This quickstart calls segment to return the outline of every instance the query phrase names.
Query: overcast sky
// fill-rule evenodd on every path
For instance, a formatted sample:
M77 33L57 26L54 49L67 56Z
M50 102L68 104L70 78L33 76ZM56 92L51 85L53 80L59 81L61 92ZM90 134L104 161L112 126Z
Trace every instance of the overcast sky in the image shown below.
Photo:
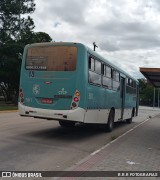
M49 34L54 41L63 41L80 42L85 44L92 48L92 43L95 42L98 46L97 52L120 67L136 78L140 78L143 77L139 71L139 67L160 67L160 0L56 0L35 0L36 6L35 12L31 16L34 20L36 28L35 29L36 32L45 32Z

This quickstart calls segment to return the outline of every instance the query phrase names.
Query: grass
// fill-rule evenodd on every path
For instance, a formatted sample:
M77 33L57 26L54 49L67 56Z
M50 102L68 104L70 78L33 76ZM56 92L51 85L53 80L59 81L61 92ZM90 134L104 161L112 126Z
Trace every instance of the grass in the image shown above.
M10 105L4 104L0 104L0 111L13 110L18 110L18 107L15 105Z
M116 135L112 136L111 137L111 141L112 141L118 138L118 136Z

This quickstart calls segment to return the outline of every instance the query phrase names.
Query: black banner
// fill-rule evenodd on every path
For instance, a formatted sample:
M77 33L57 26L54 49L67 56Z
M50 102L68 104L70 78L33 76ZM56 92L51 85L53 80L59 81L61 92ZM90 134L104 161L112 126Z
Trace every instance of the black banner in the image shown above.
M20 178L24 177L33 178L50 177L160 177L160 171L1 171L0 173L0 177L9 177L13 178L20 177Z

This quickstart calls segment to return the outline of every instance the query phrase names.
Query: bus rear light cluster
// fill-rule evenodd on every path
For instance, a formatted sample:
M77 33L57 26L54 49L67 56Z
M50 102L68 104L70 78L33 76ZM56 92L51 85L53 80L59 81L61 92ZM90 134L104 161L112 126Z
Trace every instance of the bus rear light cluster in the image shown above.
M20 88L19 93L19 97L21 105L22 104L24 104L24 94L22 88Z
M77 89L72 100L71 107L71 109L76 109L78 107L80 99L80 93Z

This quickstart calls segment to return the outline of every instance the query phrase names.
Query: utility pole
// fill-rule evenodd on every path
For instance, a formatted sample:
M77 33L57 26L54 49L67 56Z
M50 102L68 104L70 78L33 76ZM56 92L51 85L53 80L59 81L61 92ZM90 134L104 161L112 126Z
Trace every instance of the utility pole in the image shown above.
M98 47L95 42L93 42L94 50L95 52L96 48L98 48Z
M158 109L159 107L159 87L158 89Z

